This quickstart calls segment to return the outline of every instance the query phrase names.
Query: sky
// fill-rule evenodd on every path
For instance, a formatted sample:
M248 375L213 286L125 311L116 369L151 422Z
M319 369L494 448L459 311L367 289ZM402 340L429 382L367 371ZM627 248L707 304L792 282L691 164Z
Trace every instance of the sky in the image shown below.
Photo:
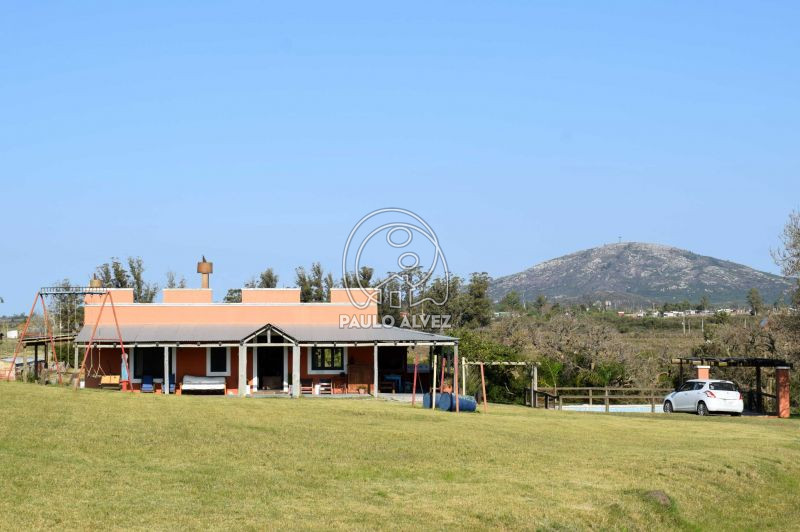
M1 2L0 9L0 189L4 235L0 251L0 314L26 312L38 288L64 278L85 286L95 267L113 257L142 256L148 279L163 285L168 269L199 286L196 264L202 254L214 263L215 300L268 266L278 271L281 286L293 286L294 268L317 261L339 278L344 245L356 222L376 208L397 207L415 212L434 230L450 270L461 275L483 270L494 276L513 273L563 254L620 240L662 243L776 272L770 253L791 210L800 208L800 5L796 2L571 2L561 0L489 2Z

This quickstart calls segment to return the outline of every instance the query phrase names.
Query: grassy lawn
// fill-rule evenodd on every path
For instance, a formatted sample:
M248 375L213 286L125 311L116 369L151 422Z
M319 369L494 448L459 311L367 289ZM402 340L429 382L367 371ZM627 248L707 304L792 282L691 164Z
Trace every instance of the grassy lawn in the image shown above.
M697 528L701 529L786 528L800 524L800 425L797 420L651 415L616 415L559 412L492 406L490 414L449 414L372 400L258 399L147 396L0 382L0 528L273 528L532 528ZM660 489L670 498L666 505L646 493Z

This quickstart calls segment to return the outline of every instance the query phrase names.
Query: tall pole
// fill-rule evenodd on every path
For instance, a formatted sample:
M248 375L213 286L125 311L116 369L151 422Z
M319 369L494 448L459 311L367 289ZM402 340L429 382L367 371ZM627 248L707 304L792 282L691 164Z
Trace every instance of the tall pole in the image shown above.
M458 344L454 344L454 371L453 386L455 393L455 410L458 414L459 410L459 385L458 381L459 373L459 365Z
M433 358L432 363L433 370L431 382L431 409L435 409L436 397L436 390L437 368L437 360L438 358L434 352L431 357Z

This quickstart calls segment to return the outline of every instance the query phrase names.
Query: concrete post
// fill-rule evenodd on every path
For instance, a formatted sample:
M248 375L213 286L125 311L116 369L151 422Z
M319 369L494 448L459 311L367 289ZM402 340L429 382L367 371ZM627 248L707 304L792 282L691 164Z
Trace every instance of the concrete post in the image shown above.
M292 397L299 398L301 394L300 373L300 349L299 345L296 344L292 346Z
M162 389L164 394L167 395L169 394L169 379L170 375L169 360L169 347L164 345L164 352L163 369L164 371L163 376L163 380Z
M378 345L374 343L373 358L374 367L373 376L373 396L377 398L379 393L378 390L379 373L378 372Z
M696 367L697 371L697 379L709 379L710 371L710 366L706 365L700 365Z
M789 367L781 366L775 368L777 405L777 413L779 418L790 418L790 396L789 373Z
M247 346L241 343L238 348L238 395L242 397L249 395L249 388L247 380Z

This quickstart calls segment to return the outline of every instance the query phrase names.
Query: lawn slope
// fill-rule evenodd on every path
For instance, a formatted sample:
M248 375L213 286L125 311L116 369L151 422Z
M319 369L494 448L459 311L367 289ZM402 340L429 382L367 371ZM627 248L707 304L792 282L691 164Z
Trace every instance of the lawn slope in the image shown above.
M504 528L667 528L700 529L783 528L799 523L800 427L797 420L704 418L687 415L615 415L557 412L497 406L487 415L432 412L375 400L269 399L148 396L2 382L0 392L0 528L268 528Z

